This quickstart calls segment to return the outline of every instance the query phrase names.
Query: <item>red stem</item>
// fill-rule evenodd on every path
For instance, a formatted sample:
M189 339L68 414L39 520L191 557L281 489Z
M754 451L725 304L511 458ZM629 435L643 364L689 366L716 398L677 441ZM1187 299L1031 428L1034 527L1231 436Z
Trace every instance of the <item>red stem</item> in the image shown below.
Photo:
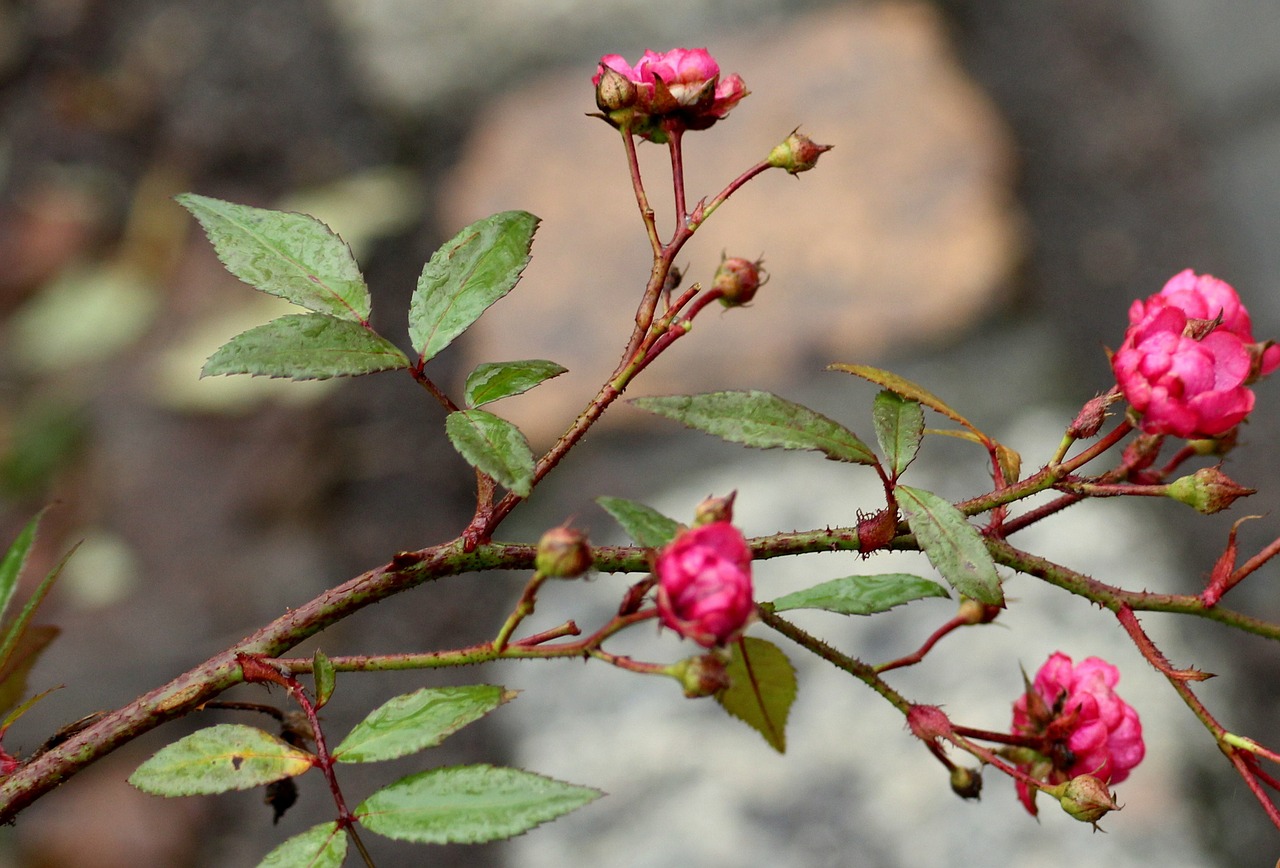
M969 623L968 619L956 616L945 623L932 633L916 652L886 663L879 665L873 668L879 674L921 662L939 640L956 629Z
M1280 538L1277 538L1231 573L1230 586L1234 586L1250 574L1258 569L1278 554L1280 554Z
M679 235L687 220L686 203L686 193L683 166L682 149L683 128L678 127L668 132L669 139L668 144L671 162L674 193L674 201L676 224L673 238Z

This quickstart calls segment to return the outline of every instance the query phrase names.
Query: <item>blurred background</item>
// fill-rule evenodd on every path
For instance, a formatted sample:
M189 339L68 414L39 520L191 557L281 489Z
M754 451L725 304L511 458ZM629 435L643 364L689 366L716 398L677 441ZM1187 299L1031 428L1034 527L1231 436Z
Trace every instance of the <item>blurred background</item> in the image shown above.
M227 274L173 194L185 191L319 215L350 242L373 290L375 327L405 346L404 313L422 262L462 225L500 209L525 208L544 218L524 282L434 365L436 381L456 389L476 362L539 357L564 363L572 373L498 408L544 449L614 364L648 266L617 136L596 120L589 79L601 54L705 45L754 92L727 120L687 141L690 195L712 194L798 126L834 149L810 175L765 174L719 211L680 258L688 281L709 279L721 254L764 258L773 278L750 309L713 313L638 383L638 393L767 387L867 432L872 388L821 369L831 361L882 364L922 383L1039 465L1081 403L1111 384L1103 347L1119 343L1128 305L1186 266L1219 275L1241 290L1260 337L1280 334L1280 53L1280 8L1269 0L957 0L839 3L810 0L444 0L226 0L0 0L0 530L6 543L39 508L52 502L28 577L35 580L76 540L84 541L41 615L64 631L33 672L32 689L65 684L13 728L5 748L25 754L65 722L125 703L327 587L407 550L453 537L469 518L471 474L444 439L439 410L402 374L319 384L197 377L202 360L224 340L280 310ZM802 680L783 758L709 702L686 702L670 684L567 663L343 679L325 720L340 733L387 696L425 685L490 680L523 690L520 700L400 768L352 769L351 797L429 763L504 762L610 791L610 797L508 844L426 850L377 841L379 865L1068 865L1091 857L1111 865L1269 865L1280 839L1201 729L1106 616L1024 579L1010 580L1017 603L997 625L967 632L894 684L971 725L1002 730L1022 680L1053 651L1112 658L1124 672L1120 693L1142 712L1150 751L1098 836L1048 806L1039 824L1021 812L1008 781L991 774L981 803L962 803L896 716L857 684L795 656ZM738 489L739 518L748 534L844 523L879 501L868 479L806 455L748 454L620 406L502 531L527 540L569 517L606 543L618 534L592 500L602 494L641 499L684 519L702 497ZM101 762L0 832L0 864L19 866L252 865L278 841L328 817L327 792L313 780L277 827L256 792L166 802L123 784L134 766L187 728L246 717L218 712L165 727ZM1240 531L1244 552L1276 536L1274 386L1266 383L1229 475L1262 491L1234 515L1195 519L1169 503L1091 503L1026 536L1025 547L1129 588L1198 590L1237 515L1266 514ZM342 623L319 639L327 654L420 650L466 644L491 636L524 577L500 574L422 588ZM1199 691L1231 729L1274 741L1278 649L1211 626L1147 617L1145 624L1174 662L1222 674ZM849 652L881 660L909 652L952 612L945 601L926 601L869 621L820 616L804 622ZM909 482L958 498L983 486L981 455L932 441ZM894 569L835 555L760 566L760 591L770 596L850 572ZM538 619L589 622L615 606L625 577L602 576L585 588L553 589ZM1232 606L1280 619L1270 567L1232 593ZM671 223L662 148L641 147L660 227ZM631 637L631 652L669 660L688 652L669 635Z

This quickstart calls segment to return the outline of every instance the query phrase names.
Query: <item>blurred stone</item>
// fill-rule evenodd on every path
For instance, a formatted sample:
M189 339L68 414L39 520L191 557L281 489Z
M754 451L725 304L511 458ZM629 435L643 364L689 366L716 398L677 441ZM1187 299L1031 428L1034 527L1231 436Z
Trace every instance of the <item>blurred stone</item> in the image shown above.
M956 337L990 307L1019 258L1019 224L1011 190L1013 170L1008 133L988 100L957 67L936 10L916 2L835 8L797 18L783 28L731 38L710 47L725 71L741 73L753 93L725 121L684 139L689 202L714 193L765 155L799 123L818 141L835 145L814 171L797 178L770 171L742 189L714 215L678 258L686 285L709 282L722 253L753 258L762 254L772 279L746 310L707 309L696 330L645 373L636 393L752 387L782 389L833 361L866 361L890 350ZM615 365L651 264L617 135L590 117L592 56L575 69L510 92L482 117L445 192L441 224L452 230L496 211L520 207L544 218L521 286L475 325L465 345L470 362L545 357L567 366L571 373L538 389L536 398L500 408L537 439L553 435ZM672 228L667 149L642 142L641 165L662 236Z

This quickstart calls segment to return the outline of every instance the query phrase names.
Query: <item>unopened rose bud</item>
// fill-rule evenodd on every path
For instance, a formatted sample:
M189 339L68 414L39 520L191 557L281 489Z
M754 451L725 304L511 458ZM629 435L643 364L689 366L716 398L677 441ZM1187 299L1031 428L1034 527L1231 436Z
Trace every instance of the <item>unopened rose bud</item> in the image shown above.
M1095 397L1087 402L1067 430L1067 434L1078 439L1085 439L1093 437L1097 434L1105 420L1107 407L1121 399L1120 392L1113 391Z
M1121 463L1130 470L1132 480L1134 474L1143 471L1152 466L1158 456L1164 440L1164 435L1156 434L1140 434L1124 450Z
M780 144L771 151L768 162L771 167L783 168L790 174L794 175L814 168L819 157L834 146L816 144L804 134L800 134L797 128Z
M592 565L593 557L585 535L581 532L568 527L561 526L548 530L540 539L535 557L535 568L545 576L556 578L576 578L586 572Z
M945 713L938 706L924 705L913 705L907 712L907 725L913 735L927 743L931 743L941 738L947 738L953 734L953 725Z
M762 268L763 259L751 260L735 257L723 259L713 278L712 288L721 293L720 300L725 307L735 307L747 304L754 298L758 289L767 282L768 276Z
M1255 494L1256 490L1240 486L1224 474L1216 466L1202 469L1169 483L1166 492L1169 497L1192 507L1202 514L1211 514L1227 509L1237 498Z
M975 800L980 798L983 781L980 769L972 769L960 766L953 766L950 773L950 785L953 791L963 799Z
M719 521L732 522L733 514L733 504L736 497L736 490L725 497L708 497L695 508L694 525L699 526Z
M963 598L956 616L966 624L972 625L990 623L998 617L1002 610L998 605L984 604L969 598Z
M676 665L686 698L698 698L711 696L729 687L730 683L725 661L721 655L712 653L689 658Z
M623 74L601 63L595 94L597 107L603 112L608 113L632 107L637 99L637 85Z
M654 562L654 571L658 578L657 606L662 623L680 634L708 648L723 646L741 636L754 615L751 573L752 553L740 531L728 522L714 522L684 531L658 553Z
M1059 786L1046 791L1051 792L1058 797L1061 805L1068 814L1079 821L1094 824L1109 812L1121 809L1104 783L1092 775L1085 774L1075 777Z

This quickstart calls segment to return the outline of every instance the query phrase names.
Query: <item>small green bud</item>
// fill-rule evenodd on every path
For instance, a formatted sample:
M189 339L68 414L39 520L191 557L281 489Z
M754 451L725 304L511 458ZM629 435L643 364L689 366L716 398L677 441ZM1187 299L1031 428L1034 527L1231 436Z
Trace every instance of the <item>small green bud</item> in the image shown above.
M1237 498L1254 494L1256 490L1240 486L1224 474L1217 466L1202 469L1169 483L1166 492L1169 497L1192 507L1202 514L1211 514L1227 509Z
M814 168L820 155L833 148L829 145L818 145L806 136L799 133L797 128L780 144L771 151L768 162L771 167L783 168L790 174L794 175Z
M1056 787L1045 790L1058 798L1063 809L1071 816L1079 821L1094 824L1112 810L1119 810L1120 806L1115 801L1113 795L1102 781L1091 775L1085 774L1076 777Z
M708 497L695 508L694 526L700 526L720 521L727 522L732 522L733 516L733 506L736 496L736 490L725 497Z
M688 658L675 664L675 672L683 687L686 698L700 698L714 695L730 686L730 680L726 668L726 662L720 654L709 653L700 656Z
M976 800L980 798L983 781L980 769L972 769L960 766L953 766L950 773L950 785L953 791L962 798Z
M548 530L540 539L535 557L535 569L549 577L570 579L583 575L591 566L594 558L584 533L568 527L562 526Z

